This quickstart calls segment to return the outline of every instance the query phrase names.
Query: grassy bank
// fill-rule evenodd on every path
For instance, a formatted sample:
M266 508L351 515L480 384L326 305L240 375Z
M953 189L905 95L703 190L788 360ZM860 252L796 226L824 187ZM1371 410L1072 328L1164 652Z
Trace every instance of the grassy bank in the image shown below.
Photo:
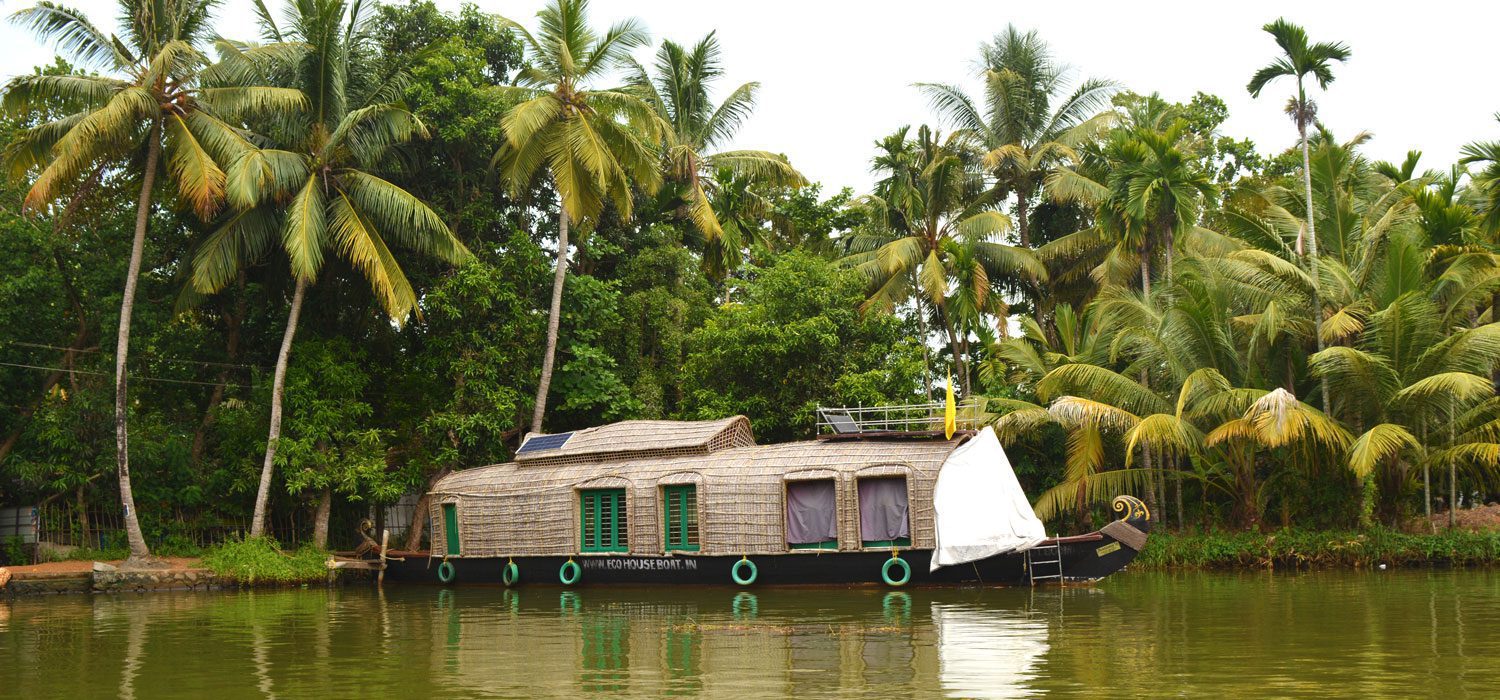
M202 557L203 565L220 577L247 585L262 584L290 584L322 582L327 580L328 570L325 564L327 552L310 546L286 553L273 539L261 537L229 541L210 548Z
M1145 550L1134 564L1143 569L1209 569L1373 567L1383 564L1394 567L1445 566L1480 566L1500 563L1500 531L1482 532L1448 531L1435 534L1413 534L1381 528L1362 531L1312 531L1295 529L1261 532L1153 533Z

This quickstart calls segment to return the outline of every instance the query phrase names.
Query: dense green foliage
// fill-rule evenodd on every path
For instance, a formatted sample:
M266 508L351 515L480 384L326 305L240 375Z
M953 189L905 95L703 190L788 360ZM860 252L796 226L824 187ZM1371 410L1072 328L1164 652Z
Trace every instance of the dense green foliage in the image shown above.
M286 552L273 540L262 537L229 540L210 548L202 557L202 565L222 579L243 584L287 584L314 583L327 580L329 572L326 566L327 552L311 547L304 547L292 552Z
M1441 565L1458 566L1491 564L1500 559L1500 533L1450 530L1434 534L1412 534L1380 527L1357 531L1318 531L1290 529L1261 532L1162 533L1153 536L1151 544L1132 565L1150 569L1295 569L1329 567L1355 567L1362 568Z
M1361 153L1366 134L1342 140L1317 117L1300 75L1329 90L1340 60L1284 22L1267 27L1288 57L1251 84L1267 111L1277 90L1295 90L1297 148L1271 154L1221 131L1228 109L1212 94L1179 105L1099 79L1074 80L1039 35L1002 27L979 50L977 93L951 80L919 86L933 100L934 122L870 135L873 191L828 193L795 171L796 153L731 149L734 132L753 115L757 82L719 90L723 57L712 35L652 43L639 22L593 29L583 1L559 0L535 22L512 22L469 7L447 14L426 0L376 6L309 0L283 19L264 18L262 43L179 41L193 80L226 87L190 105L192 129L170 131L149 213L128 359L131 474L140 523L152 545L212 539L249 527L258 488L268 473L271 534L301 541L331 517L335 542L349 543L358 519L449 471L504 460L539 419L553 432L624 419L749 417L762 442L809 438L816 405L911 403L939 398L950 375L963 395L982 398L1050 528L1097 521L1116 492L1140 493L1168 526L1345 528L1394 523L1439 503L1489 501L1500 483L1500 318L1500 144L1479 140L1443 171L1372 161ZM78 115L107 108L108 95L145 78L117 66L59 61L7 86L3 130L9 179L0 190L0 503L44 503L74 540L118 548L113 352L152 118L117 121L92 149L60 157L54 146L90 138ZM1168 540L1160 563L1206 564L1240 552L1331 550L1293 533L1271 540ZM1457 562L1485 549L1462 538L1430 546L1378 528L1356 536L1360 564L1448 546ZM263 580L286 557L251 539L209 557ZM86 25L60 9L34 28L51 37ZM284 421L272 430L277 360L285 365ZM278 352L296 299L302 310L289 356ZM183 146L196 132L211 136L197 152Z

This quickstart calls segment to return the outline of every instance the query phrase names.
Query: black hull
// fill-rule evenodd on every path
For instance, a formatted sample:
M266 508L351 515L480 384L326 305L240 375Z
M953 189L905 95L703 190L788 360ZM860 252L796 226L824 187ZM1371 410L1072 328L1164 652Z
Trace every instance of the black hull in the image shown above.
M515 586L561 585L561 568L570 559L581 565L581 574L572 586L588 586L608 584L735 585L731 570L742 557L682 555L666 556L608 555L448 558L452 571L451 585L485 584L503 585L502 574L507 563L514 561L520 574ZM798 553L751 556L758 573L751 586L886 584L881 571L891 557L890 551ZM1006 553L971 563L929 570L932 550L908 550L898 554L911 568L910 580L904 585L974 584L979 585L1027 585L1031 582L1025 553ZM1137 550L1101 532L1056 541L1062 561L1062 581L1094 581L1120 570L1136 557ZM441 584L440 569L443 559L408 553L403 561L390 561L386 574L387 581ZM1055 568L1038 566L1038 576L1055 573ZM891 578L900 578L900 567L891 567ZM741 567L742 578L749 567Z

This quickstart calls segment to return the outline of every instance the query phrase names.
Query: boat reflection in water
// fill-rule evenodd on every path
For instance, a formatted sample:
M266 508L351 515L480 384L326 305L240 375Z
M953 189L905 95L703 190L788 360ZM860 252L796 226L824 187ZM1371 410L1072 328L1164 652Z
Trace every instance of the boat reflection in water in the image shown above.
M1013 698L1030 696L1035 692L1030 686L1038 677L1038 667L1048 650L1048 622L1046 618L1024 611L1011 611L934 603L931 607L933 624L937 631L942 688L950 695L968 698Z
M1048 646L1048 613L1033 606L1070 592L924 590L889 592L876 589L731 591L727 589L700 589L663 602L639 590L513 590L447 589L434 593L432 674L472 694L555 696L598 692L636 696L683 694L817 697L879 691L942 691L954 697L1020 697L1035 693L1032 683Z

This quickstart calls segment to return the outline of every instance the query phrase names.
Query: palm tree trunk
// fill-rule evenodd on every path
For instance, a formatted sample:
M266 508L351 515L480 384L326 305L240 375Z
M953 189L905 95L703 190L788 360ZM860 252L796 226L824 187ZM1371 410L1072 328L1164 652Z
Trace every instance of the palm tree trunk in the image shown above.
M268 503L275 456L281 431L285 375L302 305L308 284L307 280L299 276L296 286L274 373L271 413L267 447L264 459L250 531L252 537L264 536L268 511Z
M1149 302L1149 297L1151 292L1150 271L1148 252L1144 247L1140 252L1140 266L1141 282L1143 291L1143 295Z
M1448 526L1452 530L1456 525L1456 512L1458 505L1458 491L1456 483L1456 462L1449 460L1449 491ZM1453 413L1454 405L1450 399L1448 424L1449 432L1448 446L1456 443L1456 430Z
M1431 530L1435 533L1435 528L1431 522L1432 508L1430 466L1428 461L1424 459L1423 466L1424 513L1427 521Z
M130 554L123 568L148 564L151 556L142 532L134 502L129 470L127 417L128 411L128 389L127 364L132 313L137 288L150 212L154 184L160 152L161 125L159 118L153 122L147 138L147 151L137 209L134 235L122 299L115 357L116 361L116 390L115 413L117 448L117 468L124 522Z
M1500 323L1500 289L1492 293L1491 313L1491 323ZM1500 396L1500 364L1497 364L1492 371L1492 376L1491 376L1494 393Z
M430 514L430 492L437 482L452 471L448 467L444 467L428 477L427 487L419 498L414 508L411 523L407 535L404 548L407 551L419 551Z
M1174 469L1175 505L1177 524L1179 531L1184 530L1183 480L1181 469ZM1174 467L1177 466L1174 459Z
M1146 471L1146 479L1147 487L1144 498L1150 511L1155 514L1156 521L1160 521L1161 515L1158 506L1158 500L1156 496L1156 481L1153 456L1149 445L1142 445L1144 463Z
M958 378L958 386L962 387L967 386L967 372L960 346L952 321L944 309L939 305L945 329L953 355L953 359Z
M1450 498L1448 512L1448 526L1450 530L1456 526L1456 512L1458 505L1458 491L1456 483L1456 463L1450 460L1448 474Z
M1020 247L1030 249L1029 224L1029 191L1018 190L1016 194L1017 198L1016 210L1017 216L1017 225Z
M553 371L556 346L558 341L561 303L567 266L569 215L564 207L560 207L558 246L556 257L556 264L549 312L546 343L541 373L535 400L531 432L541 433L548 394Z
M1321 306L1314 209L1310 170L1310 152L1305 121L1299 116L1298 125L1303 161L1303 171L1304 191L1306 202L1306 239L1311 285L1314 327L1317 351L1321 352L1325 348L1321 331L1323 320L1323 311ZM1322 402L1322 410L1326 413L1332 413L1327 380L1319 379Z
M322 491L314 516L314 527L312 544L319 549L327 549L332 496L331 488L325 487Z
M930 352L930 347L928 343L929 332L927 319L921 296L915 294L916 312L919 327L920 339L923 355L923 378L925 394L929 402L933 398L932 375Z

